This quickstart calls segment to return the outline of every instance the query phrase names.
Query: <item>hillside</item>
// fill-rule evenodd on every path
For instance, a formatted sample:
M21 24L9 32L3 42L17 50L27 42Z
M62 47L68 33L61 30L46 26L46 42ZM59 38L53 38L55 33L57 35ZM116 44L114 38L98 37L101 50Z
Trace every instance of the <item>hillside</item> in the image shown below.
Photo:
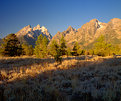
M29 25L23 28L19 31L16 33L16 34L19 39L21 43L27 43L34 46L35 45L35 41L36 41L38 36L41 34L44 36L46 36L48 39L50 41L52 37L50 33L48 31L44 26L40 27L40 25L38 25L33 28Z
M56 40L59 41L59 40L63 34L66 40L68 45L72 46L75 41L76 43L76 41L81 45L84 47L90 47L100 35L104 35L105 36L107 41L112 43L113 44L120 44L121 42L121 19L117 18L113 18L115 19L111 19L108 23L104 23L97 20L98 19L93 19L87 23L83 25L82 26L81 28L77 29L77 30L73 28L70 26L68 27L66 31L60 32L57 33L52 39L52 40Z

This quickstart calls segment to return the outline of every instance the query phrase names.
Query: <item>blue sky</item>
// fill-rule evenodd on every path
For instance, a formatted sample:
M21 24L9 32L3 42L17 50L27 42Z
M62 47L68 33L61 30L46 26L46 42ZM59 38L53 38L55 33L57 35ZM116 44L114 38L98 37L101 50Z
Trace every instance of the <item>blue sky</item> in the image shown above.
M38 24L40 24L40 26L45 26L53 36L59 31L61 31L61 32L67 29L69 25L77 29L87 22L91 21L90 20L95 18L102 22L106 22L106 23L110 21L110 19L115 18L120 18L121 20L121 0L0 0L0 38L2 38L11 33L15 33L25 26L30 25L33 27L37 25Z

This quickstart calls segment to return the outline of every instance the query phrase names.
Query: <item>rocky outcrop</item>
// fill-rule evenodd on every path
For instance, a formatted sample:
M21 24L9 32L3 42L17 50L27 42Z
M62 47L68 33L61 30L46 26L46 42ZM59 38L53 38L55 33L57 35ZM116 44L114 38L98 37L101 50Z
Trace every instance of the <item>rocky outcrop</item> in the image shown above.
M57 32L57 33L52 39L52 40L56 40L58 43L59 41L62 36L63 35L65 39L66 40L68 45L70 45L72 42L73 41L75 40L76 30L77 29L75 29L70 26L69 26L66 31L61 32ZM70 42L71 42L71 43L70 44Z
M34 46L38 36L41 34L44 36L46 36L48 39L50 41L52 37L50 33L48 31L44 26L40 27L39 23L37 26L33 28L29 25L23 28L19 31L16 33L16 34L19 39L21 43L27 43Z

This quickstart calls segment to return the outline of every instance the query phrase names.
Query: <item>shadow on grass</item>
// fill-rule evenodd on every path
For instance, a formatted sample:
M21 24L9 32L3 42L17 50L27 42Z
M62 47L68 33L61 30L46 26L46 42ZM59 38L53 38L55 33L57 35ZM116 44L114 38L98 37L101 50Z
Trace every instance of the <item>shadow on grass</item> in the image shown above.
M17 57L19 58L10 58L6 59L8 58L4 59L5 58L2 59L1 57L0 62L0 69L10 69L14 67L18 67L16 68L23 66L30 66L36 64L42 64L49 63L53 63L56 61L52 58L44 58L46 59L34 58L31 57L27 58L29 57L23 58L19 57L21 58ZM79 60L84 60L87 58L84 56L80 56L76 57L63 57L63 61L68 60L74 60L72 59ZM89 60L90 59L94 57L88 56Z
M54 59L49 58L45 59L35 58L23 58L19 57L21 58L12 58L4 59L0 59L0 69L9 69L15 67L29 66L36 64L41 64L50 63L54 63Z
M6 82L3 86L1 86L0 94L0 98L3 100L7 100L9 99L18 101L21 100L28 100L35 101L33 100L40 101L88 101L108 101L110 97L112 100L113 101L119 101L120 100L121 91L118 90L121 89L121 85L120 85L115 81L120 80L121 76L121 72L121 68L117 68L120 69L116 71L117 67L116 69L115 66L121 66L121 58L115 58L117 59L110 58L112 59L102 59L98 61L94 62L87 61L83 62L78 62L74 65L75 67L74 69L72 65L72 68L64 70L65 69L58 69L54 70L46 71L38 75L36 75L33 77L29 77L16 80L9 83ZM112 67L113 71L110 73L111 72L107 69L105 71L100 69L105 66L105 68L109 68ZM117 88L118 86L118 89L114 88L114 83ZM100 68L97 73L98 66ZM93 67L93 69L90 69L90 67ZM118 73L116 72L120 72L120 73ZM104 90L103 91L103 92L100 91ZM87 68L86 70L84 69ZM94 69L97 68L96 70ZM7 91L8 89L8 93Z

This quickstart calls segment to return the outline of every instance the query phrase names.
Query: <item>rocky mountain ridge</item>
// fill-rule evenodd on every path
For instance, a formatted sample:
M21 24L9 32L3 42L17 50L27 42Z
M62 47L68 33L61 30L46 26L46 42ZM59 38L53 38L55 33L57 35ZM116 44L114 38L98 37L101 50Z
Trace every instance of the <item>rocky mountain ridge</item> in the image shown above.
M98 19L93 19L87 23L83 25L82 26L81 28L77 29L77 30L73 28L70 26L68 27L66 31L60 32L57 33L52 39L52 40L56 40L59 41L62 35L63 35L68 45L70 46L74 45L72 44L77 41L78 43L84 47L91 47L91 46L100 35L104 35L105 36L107 41L112 42L114 44L120 44L121 42L121 19L117 18L115 18L111 19L108 23L104 23L97 20Z
M27 43L34 46L38 36L41 34L44 36L46 36L48 38L49 42L52 38L51 34L48 32L47 28L43 27L45 26L40 27L39 23L38 25L32 28L30 25L26 26L16 33L16 35L19 39L21 43Z
M57 40L58 43L60 39L62 35L63 35L66 41L67 45L71 47L72 48L74 43L77 42L83 47L86 48L90 48L92 47L96 40L100 35L104 35L106 37L106 41L111 42L111 43L121 45L121 19L117 18L112 18L108 23L104 23L97 20L98 19L93 19L88 22L80 27L81 28L75 29L70 26L65 31L61 32L58 31L52 39L52 37L50 33L49 34L48 29L43 26L41 27L38 23L38 25L32 28L30 25L26 26L16 33L15 33L16 35L19 39L21 43L27 43L34 46L38 36L41 34L44 36L46 36L50 42L50 44L52 40ZM1 41L2 43L2 40Z

